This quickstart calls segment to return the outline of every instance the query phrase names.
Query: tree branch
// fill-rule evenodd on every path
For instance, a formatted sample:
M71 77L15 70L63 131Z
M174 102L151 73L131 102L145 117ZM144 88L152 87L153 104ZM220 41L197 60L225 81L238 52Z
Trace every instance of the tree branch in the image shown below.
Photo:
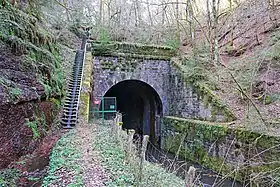
M221 64L226 70L230 75L231 77L238 87L238 89L251 103L257 112L261 119L264 124L266 124L266 122L261 113L259 109L255 103L246 93L242 88L240 84L238 83L236 79L233 75L228 69L228 67L220 62L218 63Z

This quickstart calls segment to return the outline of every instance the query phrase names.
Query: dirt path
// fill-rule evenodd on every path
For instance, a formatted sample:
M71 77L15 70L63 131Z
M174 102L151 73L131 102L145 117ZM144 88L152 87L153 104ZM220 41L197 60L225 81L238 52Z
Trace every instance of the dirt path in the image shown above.
M108 179L109 178L105 171L102 167L98 158L99 157L98 152L94 151L93 148L93 138L94 140L93 134L96 129L96 125L94 124L89 124L80 120L78 125L77 128L76 141L77 149L81 151L82 156L81 160L79 162L82 169L84 185L86 187L101 187L105 186L105 183Z
M105 169L101 166L100 152L94 150L94 134L97 129L97 125L89 124L83 120L79 120L79 121L75 128L66 133L58 142L54 148L51 155L49 167L48 174L44 179L42 187L65 187L70 185L74 187L78 187L82 186L89 187L101 187L106 186L106 182L110 179L107 173L106 175Z

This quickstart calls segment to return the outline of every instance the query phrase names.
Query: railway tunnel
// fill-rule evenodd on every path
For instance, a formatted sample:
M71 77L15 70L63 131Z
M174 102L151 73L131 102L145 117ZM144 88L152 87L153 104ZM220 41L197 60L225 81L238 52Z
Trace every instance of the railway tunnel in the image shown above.
M162 114L162 103L160 98L158 94L153 87L146 83L142 81L138 80L124 80L114 85L105 93L104 97L116 97L117 110L122 113L123 119L123 129L135 129L136 133L140 134L149 135L151 141L155 144L159 144L160 129Z

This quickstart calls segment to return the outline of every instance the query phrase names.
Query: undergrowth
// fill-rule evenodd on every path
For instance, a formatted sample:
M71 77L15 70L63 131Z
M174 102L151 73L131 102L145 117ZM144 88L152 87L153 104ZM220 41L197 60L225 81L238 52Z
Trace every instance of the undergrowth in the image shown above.
M25 125L29 127L32 131L33 135L33 139L41 138L39 137L41 136L39 131L38 129L37 122L38 121L29 121L29 119L26 119Z
M197 62L192 58L188 58L183 60L183 67L184 75L190 82L205 81L207 80L208 76L206 69L201 62Z
M94 150L99 151L101 155L102 160L102 166L106 169L110 176L110 181L105 185L114 187L117 186L135 186L139 185L137 179L138 164L136 165L127 163L125 160L125 154L124 147L120 144L115 141L114 137L111 130L112 126L104 125L99 125L98 129L95 133ZM150 163L145 161L143 166L142 181L141 186L155 186L159 187L172 186L176 187L179 186L183 187L185 185L185 181L175 175L176 174L169 173L159 165ZM126 144L125 132L121 132L122 134L122 143ZM137 163L138 161L134 154L133 159L133 163Z
M3 170L0 170L0 186L3 187L8 187L6 186L12 187L16 187L17 185L17 181L20 176L20 174L19 170L15 169L7 169Z
M64 186L66 185L70 187L78 187L83 186L83 182L82 177L81 168L78 163L77 160L81 158L81 155L79 151L76 147L74 143L76 132L77 131L73 130L68 133L61 138L57 143L53 149L50 158L50 163L48 171L48 174L44 179L42 187L47 187L51 185ZM67 178L67 175L72 176L74 175L74 177L68 177L73 179L72 181L68 181L64 180L65 176Z

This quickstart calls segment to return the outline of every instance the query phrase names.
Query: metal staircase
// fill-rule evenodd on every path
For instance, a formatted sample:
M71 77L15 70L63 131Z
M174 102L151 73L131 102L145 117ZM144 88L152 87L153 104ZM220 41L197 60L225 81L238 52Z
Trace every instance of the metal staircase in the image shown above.
M72 72L71 79L65 100L63 108L63 112L61 120L61 125L62 123L63 128L73 128L76 124L78 117L78 112L80 96L82 79L83 75L83 70L85 58L86 48L87 39L84 37L82 42L81 47L76 53L75 59Z

